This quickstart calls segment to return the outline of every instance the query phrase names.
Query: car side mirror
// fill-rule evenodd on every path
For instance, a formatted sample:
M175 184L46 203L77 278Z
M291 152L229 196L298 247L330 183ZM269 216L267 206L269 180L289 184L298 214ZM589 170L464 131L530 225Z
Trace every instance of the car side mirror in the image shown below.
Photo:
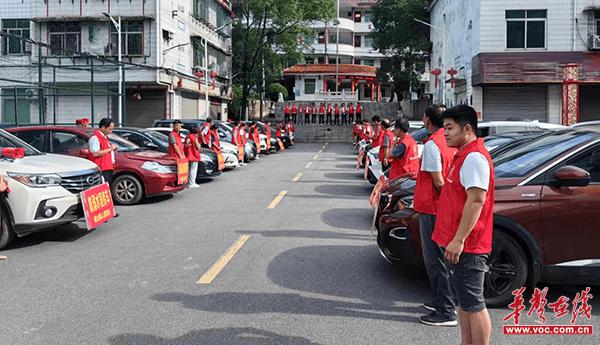
M147 140L143 142L143 147L147 147L146 148L158 150L159 148L159 146L152 142L148 140Z
M585 170L575 166L568 165L562 167L558 169L554 172L554 180L553 185L557 187L581 187L588 186L590 182L591 178L590 174Z

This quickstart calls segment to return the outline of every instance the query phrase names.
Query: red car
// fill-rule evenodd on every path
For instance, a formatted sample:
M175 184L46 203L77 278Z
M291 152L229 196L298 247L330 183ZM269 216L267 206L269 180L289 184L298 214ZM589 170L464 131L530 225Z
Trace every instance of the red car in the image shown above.
M111 143L116 144L119 148L115 155L116 163L113 182L111 187L114 201L122 205L131 205L139 203L143 198L175 193L183 190L186 186L177 184L177 169L176 160L161 152L145 150L126 140L112 133L109 138ZM62 154L87 158L88 154L88 140L93 135L94 129L82 127L35 126L29 127L8 128L8 131L43 152Z
M488 261L490 268L485 280L485 295L487 304L491 306L501 306L512 300L512 291L524 286L533 286L540 282L595 285L600 283L600 237L597 232L600 221L600 126L589 126L548 133L494 157L495 175L495 193L493 250ZM392 183L390 187L382 192L379 204L384 213L378 221L378 245L383 255L390 261L401 265L422 261L418 215L412 210L414 181L404 179Z

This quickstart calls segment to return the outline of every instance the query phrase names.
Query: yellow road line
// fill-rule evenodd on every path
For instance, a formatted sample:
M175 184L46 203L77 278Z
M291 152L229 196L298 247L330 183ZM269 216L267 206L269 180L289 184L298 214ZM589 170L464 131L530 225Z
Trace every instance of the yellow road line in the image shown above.
M305 168L309 168L312 164L312 162L309 162L305 167Z
M267 209L274 209L287 193L287 191L281 191L273 200L267 207Z
M292 180L292 182L298 182L302 176L304 174L301 172L297 174Z
M313 159L314 160L315 160L319 159L319 155L318 154L314 156Z
M241 235L238 239L232 246L228 248L226 252L218 259L208 271L197 280L196 284L200 285L211 284L216 277L236 254L250 237L249 235Z

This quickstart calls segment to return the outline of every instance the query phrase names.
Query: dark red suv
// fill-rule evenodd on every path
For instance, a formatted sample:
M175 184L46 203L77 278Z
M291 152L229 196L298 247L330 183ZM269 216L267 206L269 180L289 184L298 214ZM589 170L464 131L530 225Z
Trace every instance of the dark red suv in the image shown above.
M600 284L600 187L600 126L590 126L548 133L494 157L495 173L495 195L493 251L488 262L490 269L485 281L485 295L489 306L501 306L512 300L511 291L523 286L533 286L539 282L595 284ZM382 192L379 206L385 209L378 221L378 244L381 252L388 260L398 264L405 264L409 262L422 262L418 218L412 208L414 182L409 180L398 180Z
M116 165L114 179L111 189L115 202L124 205L132 205L138 203L144 197L150 197L178 192L185 189L185 185L177 185L177 171L176 160L161 152L145 150L126 140L112 133L109 138L111 142L119 147L115 155ZM58 154L63 154L87 158L88 154L88 140L93 135L94 129L82 127L35 126L29 127L8 128L7 130L41 151Z

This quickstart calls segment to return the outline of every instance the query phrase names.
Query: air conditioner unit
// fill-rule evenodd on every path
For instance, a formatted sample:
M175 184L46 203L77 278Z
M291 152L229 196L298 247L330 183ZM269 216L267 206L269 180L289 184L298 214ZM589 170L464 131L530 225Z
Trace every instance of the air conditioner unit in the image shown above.
M595 49L600 49L600 35L595 35L595 34L591 36L592 42L592 48Z
M24 49L26 53L31 53L32 43L30 42L25 42Z

